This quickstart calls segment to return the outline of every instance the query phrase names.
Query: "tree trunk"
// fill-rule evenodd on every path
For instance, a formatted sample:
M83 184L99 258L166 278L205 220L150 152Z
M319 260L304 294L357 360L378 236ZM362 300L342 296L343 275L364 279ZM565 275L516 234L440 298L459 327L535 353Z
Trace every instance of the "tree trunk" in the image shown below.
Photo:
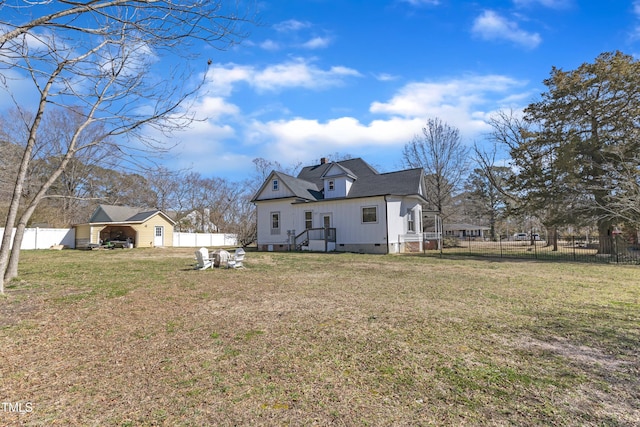
M7 217L2 243L0 246L0 294L4 294L4 285L7 275L9 266L11 233L17 217L23 190L33 150L36 143L36 134L42 120L47 102L47 98L50 89L58 75L62 72L65 64L60 64L49 78L46 84L42 90L37 112L29 129L29 135L21 161L15 183L11 202ZM13 251L20 251L20 247L13 246Z
M557 253L558 249L558 238L557 227L553 226L548 226L546 227L545 227L548 238L547 237L546 247L553 246L552 251Z
M49 189L62 173L75 153L75 148L76 140L78 135L86 125L86 121L79 129L75 135L69 149L56 169L42 185L23 213L18 220L12 248L10 252L7 256L6 264L3 264L2 277L3 281L7 282L18 276L18 268L21 246L27 224L39 204Z
M26 228L25 224L19 223L16 229L13 241L13 245L11 250L10 255L6 268L4 272L4 282L10 282L14 278L18 276L18 267L20 251L21 244L23 240L24 234Z
M598 225L599 242L598 247L598 254L613 254L613 244L612 225L610 221L601 221Z
M12 250L16 250L15 245L11 250L11 241L13 229L17 218L20 205L20 200L23 190L32 149L35 142L35 135L29 141L23 156L14 188L12 198L6 220L5 227L0 248L0 294L4 294L4 285L8 280L6 279L10 261L10 255ZM16 249L19 251L19 247Z

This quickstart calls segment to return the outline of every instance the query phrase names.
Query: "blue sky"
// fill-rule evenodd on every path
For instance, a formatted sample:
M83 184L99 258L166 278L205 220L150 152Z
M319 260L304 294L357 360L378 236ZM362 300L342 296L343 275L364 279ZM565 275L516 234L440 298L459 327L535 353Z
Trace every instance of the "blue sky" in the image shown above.
M465 1L453 0L327 0L281 1L260 1L259 26L247 26L249 36L241 44L222 52L207 50L200 52L201 61L212 60L208 80L194 108L201 120L169 141L180 143L166 162L172 169L189 168L206 176L241 180L254 172L252 159L259 157L280 162L284 167L300 162L304 165L316 164L320 158L337 152L363 158L383 172L400 169L402 147L420 132L427 119L437 117L460 130L464 144L483 143L489 130L486 119L500 109L520 110L546 90L542 82L554 66L568 70L593 60L601 52L619 50L632 55L640 54L640 1L544 0Z

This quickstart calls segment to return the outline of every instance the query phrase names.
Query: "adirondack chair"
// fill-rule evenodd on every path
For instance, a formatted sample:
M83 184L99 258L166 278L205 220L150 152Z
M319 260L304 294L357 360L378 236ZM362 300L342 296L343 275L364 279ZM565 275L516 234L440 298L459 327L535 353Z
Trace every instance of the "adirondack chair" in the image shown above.
M213 260L209 256L208 250L203 247L196 251L195 250L195 254L197 263L196 264L195 269L202 270L213 267Z
M245 253L244 249L240 248L238 248L233 255L232 254L227 262L228 269L229 268L244 268L243 263L245 255Z

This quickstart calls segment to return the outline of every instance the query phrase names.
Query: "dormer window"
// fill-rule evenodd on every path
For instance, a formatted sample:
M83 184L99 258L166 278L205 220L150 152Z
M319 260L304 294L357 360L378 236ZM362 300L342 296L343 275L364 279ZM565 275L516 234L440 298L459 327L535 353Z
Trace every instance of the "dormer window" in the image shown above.
M333 191L335 188L335 181L333 180L329 180L328 183L328 189L329 191Z
M279 187L279 183L277 179L274 179L272 182L272 190L274 191L278 191Z

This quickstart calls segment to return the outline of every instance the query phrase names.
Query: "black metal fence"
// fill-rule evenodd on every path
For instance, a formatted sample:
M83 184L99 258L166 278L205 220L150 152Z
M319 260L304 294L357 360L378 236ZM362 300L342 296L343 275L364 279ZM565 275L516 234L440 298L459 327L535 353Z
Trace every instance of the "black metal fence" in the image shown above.
M612 242L610 253L598 253L598 241L578 236L569 236L563 238L553 245L546 241L537 239L515 240L511 237L502 237L498 240L494 241L470 238L446 238L442 249L427 251L426 254L441 256L462 256L550 260L601 263L632 264L640 264L640 247L629 243L620 237L616 237Z

